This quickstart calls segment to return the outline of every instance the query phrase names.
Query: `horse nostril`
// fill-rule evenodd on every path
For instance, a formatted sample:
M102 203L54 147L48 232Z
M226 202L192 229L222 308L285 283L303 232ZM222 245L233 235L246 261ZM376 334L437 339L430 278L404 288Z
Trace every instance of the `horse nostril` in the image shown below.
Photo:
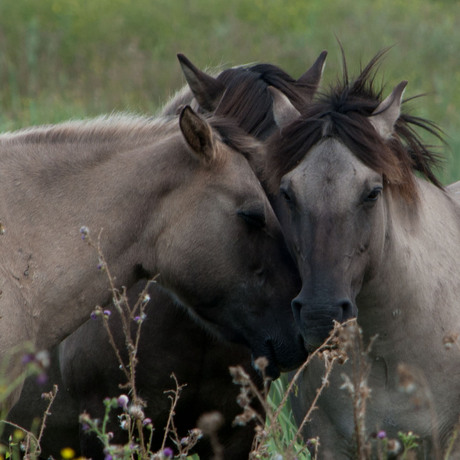
M341 313L342 318L341 319L342 322L346 321L354 317L354 312L353 303L348 299L341 299L337 304L338 308Z
M302 302L301 302L296 298L297 299L293 299L291 303L291 307L293 312L294 318L297 323L300 324L300 315L302 307Z

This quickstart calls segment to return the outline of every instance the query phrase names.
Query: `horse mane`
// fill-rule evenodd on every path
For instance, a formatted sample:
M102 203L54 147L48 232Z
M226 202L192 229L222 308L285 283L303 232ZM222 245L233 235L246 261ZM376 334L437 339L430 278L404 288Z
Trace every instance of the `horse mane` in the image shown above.
M441 130L431 121L405 113L401 114L395 125L393 136L387 140L381 139L368 119L382 101L382 88L376 89L376 73L380 60L387 50L383 50L372 59L354 80L350 81L345 58L343 55L343 77L325 93L320 93L315 101L305 107L299 118L272 136L269 143L264 175L269 190L275 194L282 176L294 168L311 148L323 139L331 137L336 138L349 148L359 160L372 169L382 174L386 183L408 201L416 200L417 196L414 172L419 173L438 187L443 188L432 170L438 166L441 158L430 145L425 145L415 128L419 128L444 142Z
M123 113L109 114L90 119L65 121L57 124L49 125L34 126L11 132L0 134L0 142L4 144L23 144L46 143L52 144L67 143L94 143L115 142L119 145L129 144L135 146L144 144L151 141L153 136L171 134L178 129L173 117L167 117L151 118Z
M118 150L125 148L131 149L151 144L179 133L178 116L164 116L155 118L121 113L101 116L92 119L67 121L53 125L46 125L31 127L12 132L0 134L0 144L7 145L44 144L56 145L61 143L74 144L91 144L95 145L108 144L115 144ZM262 162L262 144L255 139L238 126L234 120L208 115L207 120L219 140L244 156L247 160L261 168Z

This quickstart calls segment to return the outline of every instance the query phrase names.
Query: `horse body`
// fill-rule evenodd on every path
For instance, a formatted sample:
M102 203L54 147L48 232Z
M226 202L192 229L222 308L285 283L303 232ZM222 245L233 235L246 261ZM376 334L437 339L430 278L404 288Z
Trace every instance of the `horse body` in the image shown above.
M460 290L460 207L451 190L443 190L429 168L435 159L410 128L412 122L436 134L433 125L400 113L401 98L406 82L402 82L383 102L373 92L371 74L376 58L364 70L355 82L345 83L306 110L302 117L288 124L272 142L273 155L271 165L276 173L271 185L279 187L279 216L302 276L302 290L292 302L295 316L300 325L307 347L312 350L319 346L332 328L333 319L340 322L356 316L366 345L375 337L368 355L363 352L351 354L349 362L332 370L329 385L319 399L318 406L304 432L306 437L320 436L320 459L361 458L366 456L362 443L369 441L370 433L384 430L390 438L397 438L399 431L416 433L421 438L420 458L438 458L458 420L458 393L460 354L445 349L444 338L460 329L460 312L457 307ZM324 364L318 359L303 372L299 382L298 399L292 398L295 417L300 421L316 395L324 370ZM343 375L370 388L370 395L361 427L357 427L352 398L347 392ZM355 434L365 425L367 439L357 445ZM357 371L359 362L370 362L369 374ZM415 177L414 169L419 171L431 181Z
M51 347L85 320L95 304L103 304L109 301L108 282L104 273L97 273L98 256L93 249L82 244L78 231L83 226L89 228L95 240L101 231L101 250L118 285L131 286L141 274L160 274L159 282L217 333L231 340L248 345L256 356L269 356L271 374L276 376L280 368L296 367L304 358L303 346L286 314L290 315L289 300L295 287L296 271L285 251L281 230L262 188L244 157L222 143L218 132L187 108L182 111L180 120L115 119L101 120L86 124L74 123L5 135L0 140L2 160L2 252L4 256L3 270L10 273L2 282L0 347L2 358L16 346L28 340L38 347ZM256 142L241 133L233 138L242 153L259 148ZM256 332L265 317L274 324L273 335L268 329ZM225 128L221 122L219 129L224 132ZM225 142L232 143L231 135Z

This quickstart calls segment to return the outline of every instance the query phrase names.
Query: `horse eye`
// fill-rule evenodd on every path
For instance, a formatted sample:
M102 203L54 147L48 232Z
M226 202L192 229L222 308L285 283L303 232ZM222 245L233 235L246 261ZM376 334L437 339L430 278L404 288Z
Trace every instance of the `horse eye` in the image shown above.
M237 213L246 223L252 227L259 228L259 229L265 227L266 223L265 213L261 210L255 209L251 210L250 208L245 210L239 210Z
M381 186L377 186L366 196L365 201L368 202L374 202L377 200L381 193L383 188Z
M287 189L283 188L281 188L280 191L280 195L285 202L290 206L292 206L294 202L293 198L292 198L290 193Z

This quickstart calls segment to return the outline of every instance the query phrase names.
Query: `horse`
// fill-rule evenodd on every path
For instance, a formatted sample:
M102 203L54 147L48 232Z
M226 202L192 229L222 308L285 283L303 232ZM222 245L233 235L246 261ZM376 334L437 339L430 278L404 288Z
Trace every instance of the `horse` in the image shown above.
M233 427L232 422L241 409L235 401L239 390L232 381L227 367L237 364L243 365L253 381L261 388L262 382L259 375L252 366L250 352L246 347L224 342L206 332L190 318L170 295L159 286L151 285L148 292L150 297L147 319L142 328L136 384L147 404L146 415L152 419L156 428L155 435L161 437L169 407L164 391L172 387L171 372L175 373L179 381L187 383L175 411L175 423L182 435L195 425L198 418L205 411L217 410L222 413L225 422L218 436L225 449L224 458L247 458L252 444L254 425ZM173 97L160 111L159 116L173 116L186 103L200 113L213 112L221 117L233 119L245 132L264 140L276 127L272 114L272 95L268 88L272 86L282 91L299 106L308 103L319 85L327 52L322 52L311 68L297 81L273 64L259 64L226 69L215 77L202 72L183 55L177 55L188 84ZM123 377L117 366L114 353L108 346L107 338L99 322L90 320L60 345L61 374L58 370L48 382L58 382L60 390L53 406L53 416L49 418L42 442L42 453L55 457L60 455L56 438L65 439L66 444L92 458L102 457L101 449L92 436L78 430L78 414L86 411L95 417L101 417L104 409L102 401L105 396L116 396L120 392L118 385L123 382ZM43 402L37 397L43 390L30 378L19 402L9 415L9 419L23 426L30 426L33 418L43 412ZM110 326L120 349L124 347L123 335L111 317ZM212 454L202 439L196 447L201 458L209 458ZM135 304L139 290L145 283L141 282L127 293ZM258 172L258 158L248 158L254 170ZM119 427L113 426L111 430L120 442L121 436ZM263 406L254 402L256 410L263 416ZM53 353L55 367L59 366L58 353ZM180 343L171 340L171 331L180 339ZM97 356L90 353L93 348L98 350ZM162 444L155 439L154 445Z
M269 362L267 373L276 378L280 371L297 366L305 357L304 345L292 320L289 301L296 284L296 269L286 253L281 229L263 190L244 155L256 155L261 145L229 121L217 118L206 121L186 106L177 118L150 120L145 118L116 116L87 121L32 128L0 136L0 154L2 158L0 212L3 231L0 242L3 254L0 308L0 356L2 360L19 345L27 341L40 350L57 344L84 321L96 304L109 302L108 280L104 272L98 273L98 255L94 248L82 243L80 236L87 239L89 230L93 234L118 286L130 287L141 277L159 275L158 282L199 318L202 324L229 340L249 347L255 357L266 356ZM20 372L20 363L11 358L9 371L12 378ZM19 395L17 391L4 405L10 408Z
M343 79L300 112L283 99L273 111L283 113L284 125L269 141L266 169L268 187L277 197L275 208L302 279L302 288L291 304L309 352L317 349L332 329L334 320L340 323L355 317L362 332L362 351L351 355L345 365L334 368L303 433L306 439L319 436L319 459L368 458L372 434L379 433L388 439L398 439L398 432L412 432L418 436L417 458L440 458L459 418L460 353L446 350L444 342L460 331L460 311L458 306L460 291L460 220L459 183L444 188L433 173L441 155L424 143L418 129L442 139L442 133L433 122L401 112L402 98L407 82L403 81L383 100L383 89L376 89L376 67L381 57L379 52L355 79L350 79L345 67ZM297 395L291 399L295 418L300 423L313 401L324 374L324 363L316 357L299 378ZM355 404L358 398L365 399L368 394L365 416ZM359 443L357 433L364 433ZM353 398L346 392L355 391Z

